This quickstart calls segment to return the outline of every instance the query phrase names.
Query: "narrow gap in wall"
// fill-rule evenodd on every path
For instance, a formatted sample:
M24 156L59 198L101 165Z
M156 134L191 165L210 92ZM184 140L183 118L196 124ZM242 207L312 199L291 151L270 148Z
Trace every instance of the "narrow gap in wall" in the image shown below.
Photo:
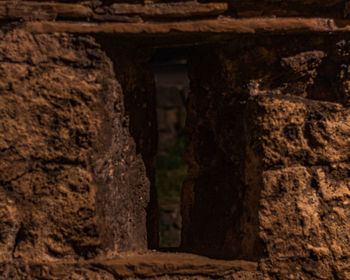
M189 81L187 73L187 63L186 56L187 50L183 48L164 48L157 49L151 61L151 66L154 72L156 85L158 136L158 149L155 161L156 175L156 187L158 195L159 211L159 248L176 248L180 246L181 240L181 217L180 204L181 188L187 174L187 166L183 157L186 138L184 131L186 115L186 102L189 90Z

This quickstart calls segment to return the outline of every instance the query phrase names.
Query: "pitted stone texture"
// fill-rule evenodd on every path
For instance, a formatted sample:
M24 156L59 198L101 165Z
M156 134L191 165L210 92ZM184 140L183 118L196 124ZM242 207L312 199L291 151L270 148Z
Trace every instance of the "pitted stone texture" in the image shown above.
M37 280L41 279L50 280L82 280L80 279L89 280L134 280L145 279L149 280L153 279L160 280L209 280L213 279L242 280L260 280L264 279L262 273L257 271L257 263L239 260L229 261L215 260L196 255L180 253L170 253L148 252L144 254L133 254L121 255L116 259L104 259L84 261L60 262L42 263L28 262L29 263L18 262L11 266L5 263L0 264L0 279L30 279Z
M142 160L136 153L134 142L129 133L128 122L125 117L122 91L115 78L110 60L91 37L60 34L49 34L33 35L19 29L2 31L0 45L0 157L0 219L1 235L0 256L6 258L10 257L42 261L82 257L86 258L127 250L142 250L146 248L146 214L144 209L147 205L149 185Z
M157 196L155 186L155 174L154 159L157 152L157 143L158 139L157 126L156 101L156 93L154 77L153 73L148 62L151 58L152 53L152 49L133 43L121 43L119 39L108 36L97 35L96 38L106 52L109 58L112 60L116 77L122 88L124 97L125 115L129 120L129 124L130 133L136 144L136 152L141 155L146 168L146 172L147 176L150 181L150 200L147 209L147 219L148 241L149 248L154 249L158 247L158 237L159 233L158 216L158 207Z
M339 86L344 82L341 72L347 62L338 57L346 48L339 52L339 38L333 38L326 44L323 38L309 37L315 47L307 44L293 50L281 42L281 38L265 38L266 45L262 45L263 37L225 46L221 48L201 47L192 52L189 67L192 90L189 97L187 129L190 136L186 157L190 166L188 179L183 186L183 249L220 258L240 258L260 260L262 270L274 279L291 279L295 273L302 279L346 279L349 274L349 234L350 148L350 110L347 106L346 92ZM330 81L328 89L320 80L329 65L338 70L329 77ZM291 37L290 40L302 42L302 37ZM256 80L261 82L257 88L251 84ZM279 46L278 50L272 47L273 40Z
M294 35L287 38L283 36L255 36L238 36L233 43L225 45L214 45L197 49L200 54L194 56L200 59L192 61L194 65L201 65L201 58L210 52L211 56L207 58L206 63L212 65L210 74L205 77L206 73L196 73L195 81L202 78L200 88L210 88L228 94L232 94L233 98L238 98L242 95L254 96L269 93L298 96L310 99L343 103L347 105L349 101L349 72L350 58L349 35L342 36L334 35L327 36L323 35ZM219 83L213 84L218 79Z
M259 214L259 236L263 241L268 257L262 259L262 269L277 278L288 279L291 275L311 279L346 279L349 272L350 232L349 216L350 182L350 125L350 110L338 104L297 99L279 98L275 96L259 96L248 102L249 120L246 126L251 128L248 139L248 157L246 161L247 186L260 189ZM255 166L250 158L260 158L260 164ZM257 185L255 176L261 176L261 181Z

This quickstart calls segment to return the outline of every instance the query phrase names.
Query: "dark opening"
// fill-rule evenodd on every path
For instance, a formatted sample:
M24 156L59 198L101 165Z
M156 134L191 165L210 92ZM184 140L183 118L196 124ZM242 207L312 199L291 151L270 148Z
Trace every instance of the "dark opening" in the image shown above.
M189 90L189 81L187 73L187 62L186 57L187 50L182 48L168 48L164 49L157 49L151 61L151 65L155 78L156 88L158 136L158 149L155 161L156 175L156 187L158 195L159 211L159 248L179 247L181 242L181 216L180 205L181 187L185 179L187 172L187 166L183 157L186 138L184 131L186 115L186 101Z

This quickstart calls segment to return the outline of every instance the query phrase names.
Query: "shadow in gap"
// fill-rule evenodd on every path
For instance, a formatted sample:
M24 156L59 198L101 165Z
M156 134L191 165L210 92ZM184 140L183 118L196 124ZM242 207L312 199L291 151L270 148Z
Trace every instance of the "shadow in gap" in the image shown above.
M186 113L186 101L189 90L189 82L187 71L186 49L172 48L170 49L158 49L152 59L151 64L155 77L156 86L158 137L158 150L155 162L156 172L156 188L158 193L159 209L159 247L168 249L179 247L181 242L181 214L180 205L181 187L185 179L187 172L187 166L183 158L184 149L186 140L184 132Z

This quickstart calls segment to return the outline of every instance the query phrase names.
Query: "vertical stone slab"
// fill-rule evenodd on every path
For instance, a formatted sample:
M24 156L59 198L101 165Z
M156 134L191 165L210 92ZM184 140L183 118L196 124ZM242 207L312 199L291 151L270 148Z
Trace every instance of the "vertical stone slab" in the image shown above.
M0 227L0 258L1 262L17 259L36 261L46 261L75 258L90 258L100 255L111 255L124 251L142 250L147 248L146 219L146 208L149 198L149 183L141 156L136 153L136 147L129 131L129 122L125 115L123 93L115 77L111 61L91 36L59 34L32 34L20 29L0 30Z
M260 166L251 167L246 171L247 177L257 176L261 177L259 212L259 235L266 247L267 256L261 259L261 267L272 276L281 278L300 277L315 277L321 279L345 279L349 277L349 262L348 258L350 234L349 212L350 178L349 148L350 134L350 110L339 104L327 102L309 101L297 98L269 96L257 96L248 101L247 109L250 113L247 123L251 129L248 146L249 154L261 159ZM250 155L246 161L252 160Z
M236 70L235 66L227 67L218 46L210 46L195 49L189 59L189 75L191 82L191 92L189 98L187 121L187 128L190 138L190 142L186 152L186 159L189 164L188 179L183 186L182 203L182 215L183 223L182 242L185 249L218 258L241 258L258 259L262 253L262 248L257 233L257 229L254 225L258 224L257 212L259 197L256 193L260 190L250 188L244 180L246 150L245 152L246 138L244 131L245 107L241 92L235 92L233 88L239 83L241 77L235 77Z
M191 137L186 156L190 166L189 177L183 188L183 246L186 250L221 258L242 258L260 261L261 269L266 272L266 277L272 276L279 279L288 279L293 276L326 279L346 279L349 275L349 213L348 209L350 185L350 134L347 83L348 55L346 38L317 36L263 37L254 38L243 36L229 44L196 48L191 55L189 71L192 90L190 94L187 128Z
M110 36L96 35L96 38L106 52L113 63L116 76L122 88L124 95L125 112L130 124L130 133L136 144L136 152L141 154L146 168L147 177L150 181L150 200L147 209L147 231L148 247L154 249L158 247L158 237L159 233L157 192L155 186L155 174L154 159L157 152L157 143L158 139L156 105L156 92L154 76L149 63L152 53L152 49L133 43L121 42L120 39Z

